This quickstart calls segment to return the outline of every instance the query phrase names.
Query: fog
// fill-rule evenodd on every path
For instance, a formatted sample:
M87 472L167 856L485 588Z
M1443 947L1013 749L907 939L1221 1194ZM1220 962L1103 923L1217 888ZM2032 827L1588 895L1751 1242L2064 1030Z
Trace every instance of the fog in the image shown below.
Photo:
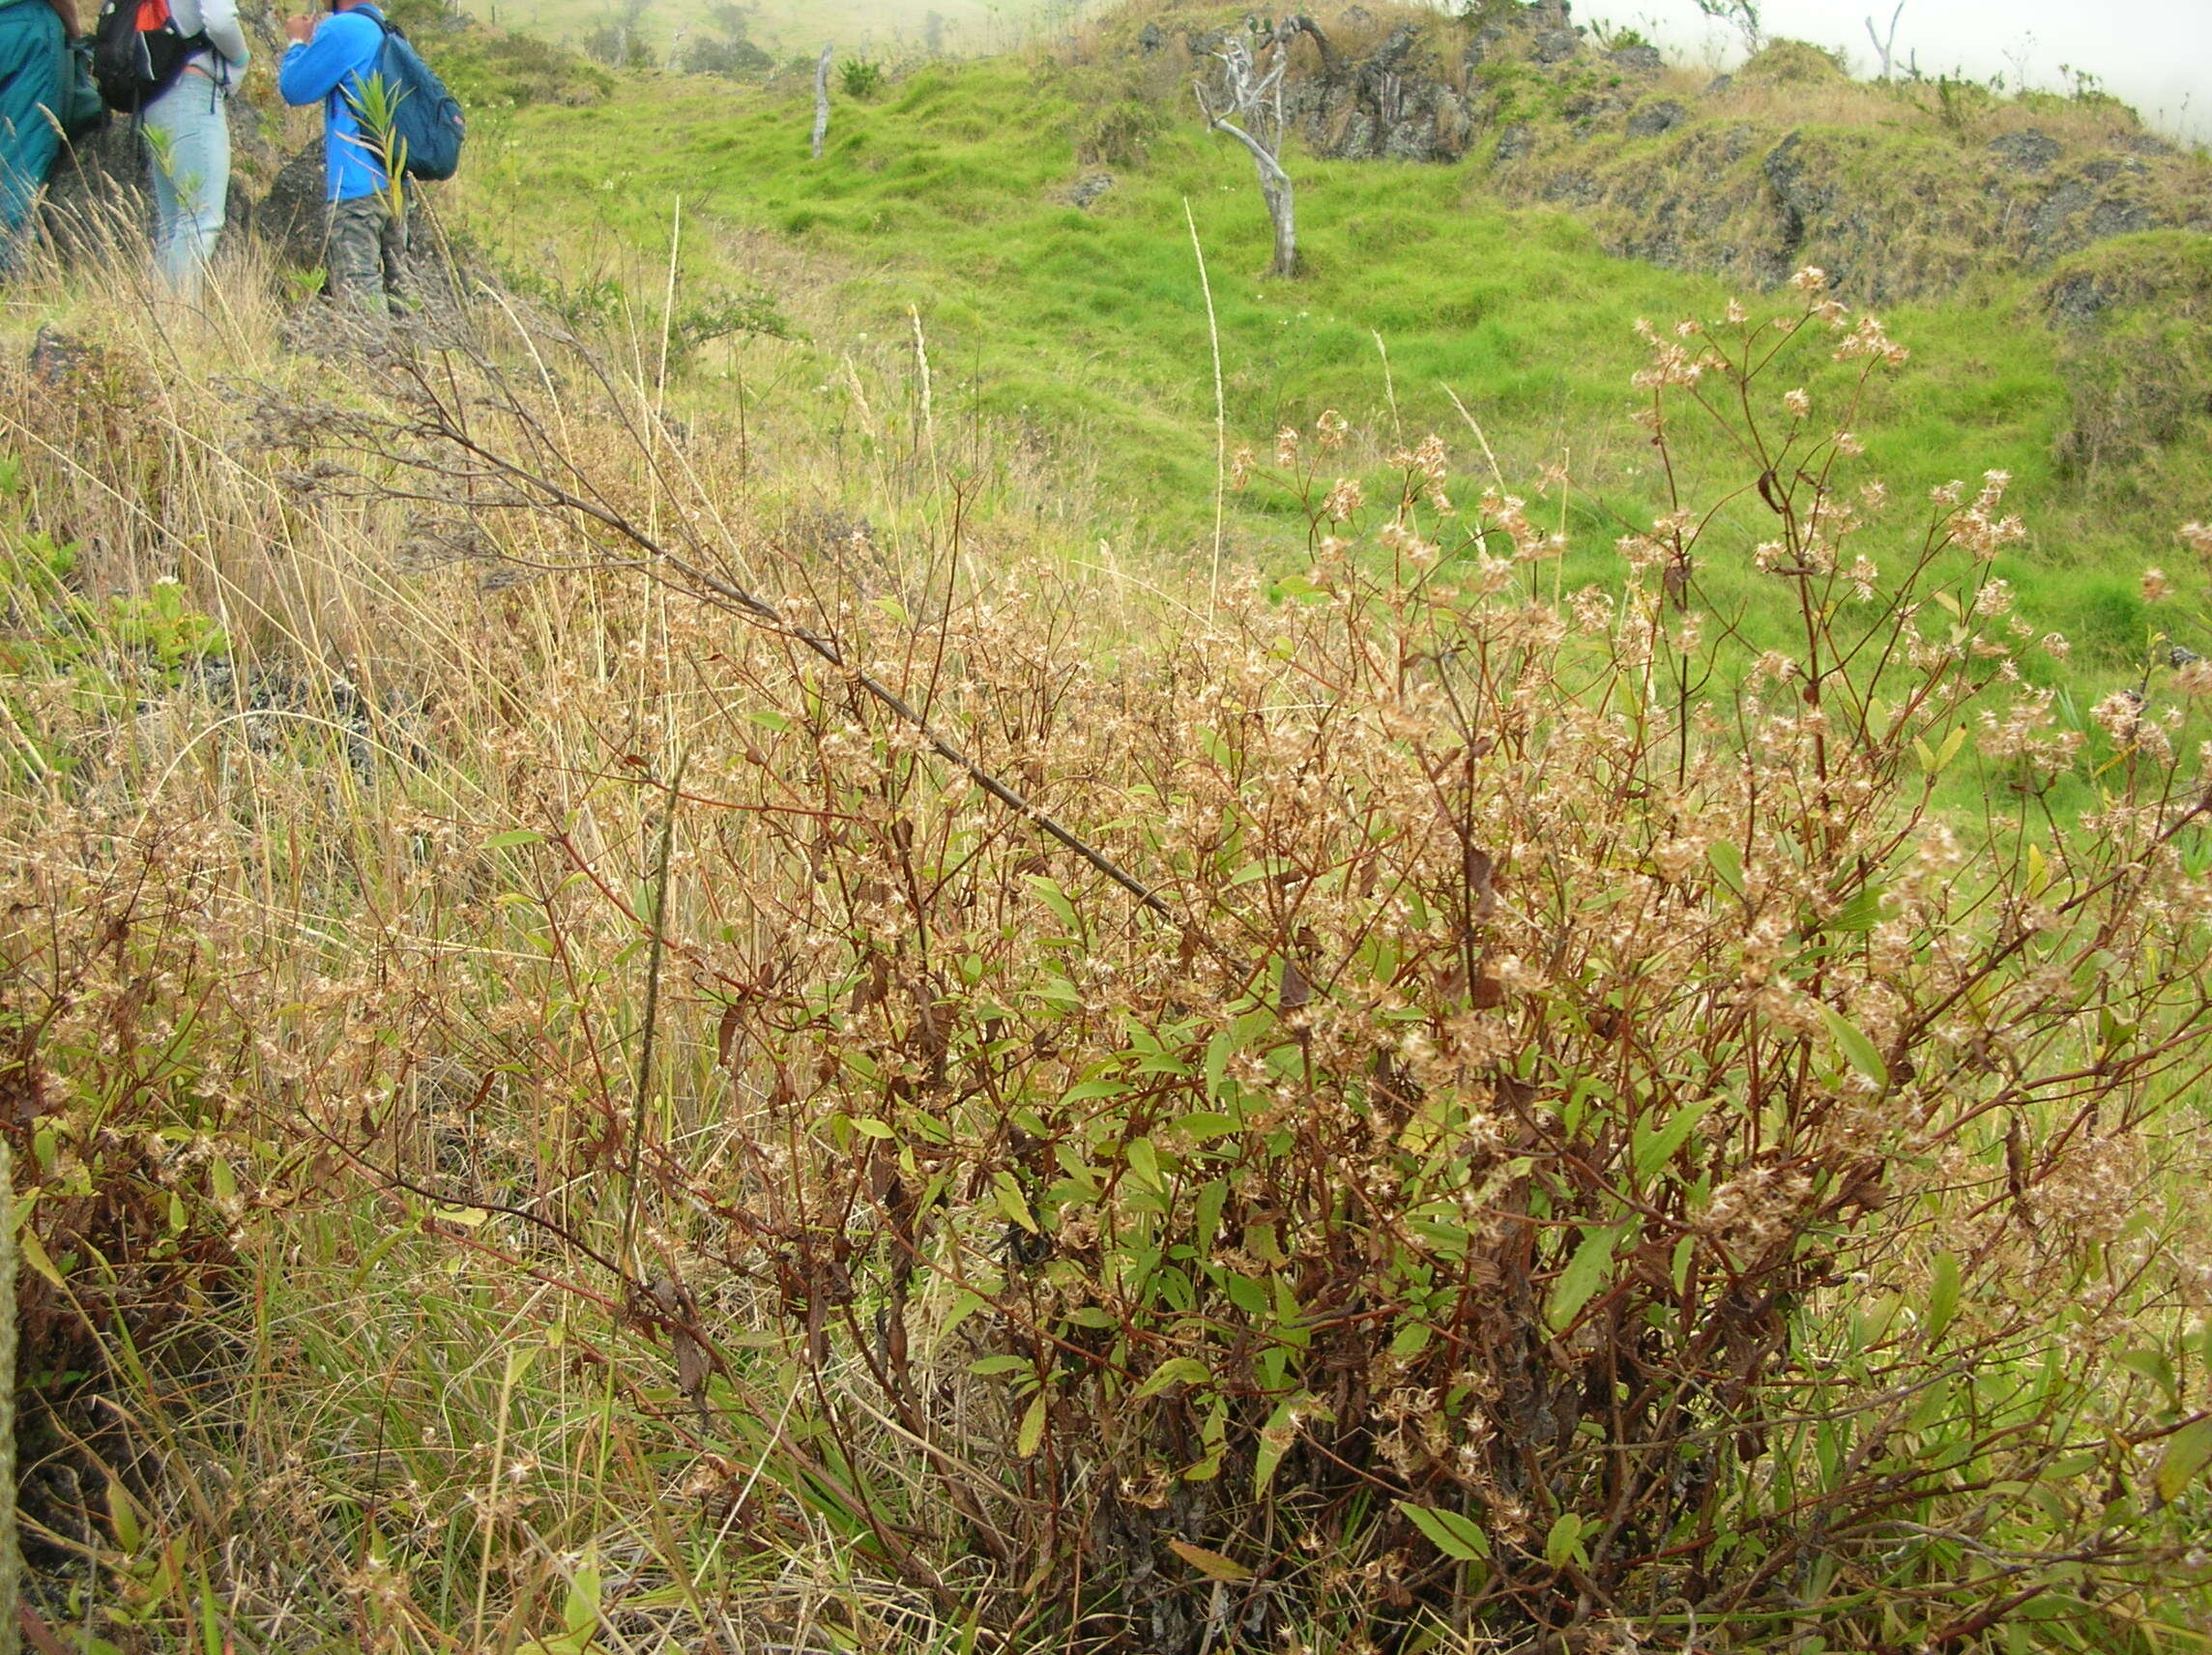
M2071 91L2075 75L2086 73L2105 89L2135 104L2171 134L2200 140L2212 134L2212 0L2113 0L2091 6L2077 0L1906 0L1896 24L1895 56L1901 70L1912 60L1925 75L1962 72L1981 79L2002 74L2007 86ZM1886 36L1897 0L1847 5L1824 0L1765 0L1761 10L1768 32L1845 49L1856 73L1872 73L1877 61L1865 20ZM1680 55L1724 63L1742 55L1739 36L1701 15L1694 0L1586 0L1576 11L1585 21L1608 20L1636 26Z
M1895 29L1895 58L1901 70L1912 62L1926 75L1964 73L1981 80L2002 75L2006 86L2072 91L2081 73L2135 105L2171 135L2201 141L2212 136L2212 0L2111 0L2094 5L2076 0L1906 0ZM1107 8L1108 0L760 0L764 34L792 40L859 34L879 43L921 38L934 13L940 30L967 49L990 49ZM1701 15L1696 0L1579 0L1578 20L1638 28L1681 59L1724 66L1743 56L1739 35ZM1872 74L1877 61L1865 22L1887 33L1896 0L1758 0L1767 32L1844 49L1854 73ZM1345 0L1307 0L1322 22L1345 9ZM1430 0L1439 11L1457 11L1459 0Z

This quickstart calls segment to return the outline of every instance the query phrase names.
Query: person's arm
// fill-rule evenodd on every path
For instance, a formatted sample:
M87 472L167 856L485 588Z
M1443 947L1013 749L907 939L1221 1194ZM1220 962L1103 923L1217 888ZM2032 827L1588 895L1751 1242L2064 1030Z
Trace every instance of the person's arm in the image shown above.
M287 103L296 106L314 105L330 96L356 66L360 57L359 42L347 39L353 32L342 14L323 18L319 27L304 17L291 18L285 27L294 40L279 67L278 91ZM312 39L304 31L311 29Z
M202 30L214 49L233 72L244 72L249 60L250 50L237 14L236 0L201 0Z
M46 0L49 6L62 22L67 40L73 41L81 34L74 0Z

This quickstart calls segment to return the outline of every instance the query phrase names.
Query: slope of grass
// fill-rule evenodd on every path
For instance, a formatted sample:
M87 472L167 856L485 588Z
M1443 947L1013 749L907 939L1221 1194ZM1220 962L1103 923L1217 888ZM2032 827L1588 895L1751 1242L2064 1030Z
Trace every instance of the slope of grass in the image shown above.
M935 403L1027 425L1096 468L1108 537L1186 558L1210 536L1214 454L1210 342L1191 227L1210 268L1231 444L1269 450L1276 431L1336 407L1354 422L1354 460L1367 463L1430 430L1450 436L1474 485L1490 476L1446 390L1461 397L1511 476L1564 463L1598 501L1559 508L1577 542L1568 579L1606 578L1619 520L1646 521L1665 502L1633 425L1634 321L1717 313L1730 296L1719 282L1606 256L1572 217L1498 206L1462 168L1296 160L1305 273L1295 281L1263 280L1267 230L1243 155L1178 112L1114 102L1112 78L1045 58L927 65L866 103L840 101L824 160L807 156L808 98L674 77L626 80L604 107L522 109L502 122L468 186L472 216L494 240L564 243L570 271L619 275L641 293L657 290L678 202L694 229L688 272L712 280L711 226L801 249L832 282L841 328L829 353L910 345L917 318L935 366ZM2092 500L2059 477L2052 452L2071 408L2059 350L2025 283L2000 282L1887 318L1917 354L1913 372L1860 416L1876 467L1900 496L1994 468L2009 473L2037 536L2005 566L2036 624L2081 635L2091 656L2116 668L2140 653L2146 620L2134 592L2143 564L2168 558L2171 526L2212 503L2162 498L2149 510ZM1289 537L1263 508L1232 503L1231 555L1279 567ZM1721 559L1707 566L1717 604L1762 611L1749 575ZM1087 212L1067 204L1071 185L1105 172L1114 184ZM1754 506L1728 524L1742 550L1764 533ZM1734 467L1736 455L1692 452L1693 461Z
M1042 30L1065 23L1090 6L1086 0L753 0L746 20L748 38L779 57L809 57L828 42L846 54L884 59L911 58L928 50L974 53L1010 50L1031 41ZM664 55L678 37L718 27L719 0L647 0L641 5L617 4L615 0L471 0L462 10L486 22L571 44L623 17L656 55Z

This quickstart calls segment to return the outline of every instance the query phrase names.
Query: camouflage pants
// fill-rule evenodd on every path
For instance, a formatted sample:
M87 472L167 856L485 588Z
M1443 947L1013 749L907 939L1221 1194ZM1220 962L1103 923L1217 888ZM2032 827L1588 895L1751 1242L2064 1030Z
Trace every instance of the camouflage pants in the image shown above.
M389 198L379 193L331 203L327 259L328 284L332 298L339 304L380 315L389 313L390 297L399 294L406 241L406 222L393 215Z

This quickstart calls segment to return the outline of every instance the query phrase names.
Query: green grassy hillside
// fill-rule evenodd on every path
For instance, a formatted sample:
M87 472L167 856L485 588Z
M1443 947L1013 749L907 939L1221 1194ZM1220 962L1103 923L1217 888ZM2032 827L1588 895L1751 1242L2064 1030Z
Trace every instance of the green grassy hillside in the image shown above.
M1565 580L1609 579L1620 521L1645 522L1665 498L1633 413L1638 320L1719 313L1732 292L1718 281L1607 256L1574 217L1498 204L1474 168L1295 160L1305 273L1295 281L1263 280L1267 229L1247 159L1180 107L1134 101L1115 68L1043 54L915 68L869 102L839 101L825 160L808 157L809 91L657 75L623 79L607 102L589 108L524 106L490 121L467 192L470 217L494 242L528 251L558 243L564 280L657 295L681 200L685 281L713 286L743 261L787 267L827 287L832 307L816 340L832 400L843 353L911 353L917 320L928 347L938 416L1010 422L1069 468L1071 511L1092 513L1101 537L1179 559L1210 541L1215 455L1208 318L1191 230L1210 270L1230 443L1268 452L1276 431L1338 408L1353 422L1353 461L1369 464L1426 432L1443 433L1459 456L1462 488L1491 475L1451 396L1474 415L1508 479L1566 465L1587 492L1553 506L1574 541ZM1884 318L1916 354L1912 371L1858 417L1877 472L1903 495L1995 468L2010 473L2034 535L2005 566L2034 623L2069 633L2082 660L2118 672L2141 656L2150 624L2137 592L2143 566L2176 559L2171 528L2212 508L2202 455L2178 443L2150 489L2088 485L2056 458L2074 413L2067 361L2082 347L2047 323L2035 282L2002 279ZM1275 569L1294 566L1304 535L1265 493L1231 501L1230 556ZM1761 617L1763 600L1746 559L1707 563L1716 604ZM742 373L758 346L708 363L709 375ZM1762 533L1755 502L1735 525L1744 551ZM1075 185L1112 179L1087 211L1070 204ZM1737 456L1690 449L1691 462L1733 468Z
M1042 30L1085 11L1085 0L933 0L923 5L905 0L755 0L744 7L750 39L779 56L813 53L825 43L873 57L907 58L931 50L974 53L1002 51L1021 46ZM617 4L617 0L472 0L464 9L483 21L573 44L619 17L631 16L641 36L657 52L664 52L680 34L714 27L725 7L714 0L647 0L641 5Z

